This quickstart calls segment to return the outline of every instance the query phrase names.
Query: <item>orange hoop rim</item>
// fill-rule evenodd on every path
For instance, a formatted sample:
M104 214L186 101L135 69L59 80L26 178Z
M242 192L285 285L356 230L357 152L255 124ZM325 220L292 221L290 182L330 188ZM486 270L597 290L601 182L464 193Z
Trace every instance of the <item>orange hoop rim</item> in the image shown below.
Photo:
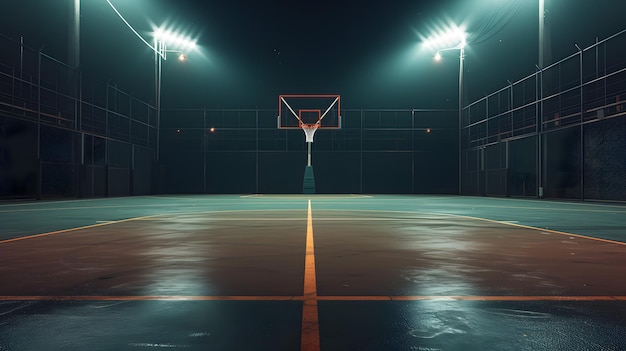
M306 123L300 122L300 128L305 129L317 129L321 126L317 123Z

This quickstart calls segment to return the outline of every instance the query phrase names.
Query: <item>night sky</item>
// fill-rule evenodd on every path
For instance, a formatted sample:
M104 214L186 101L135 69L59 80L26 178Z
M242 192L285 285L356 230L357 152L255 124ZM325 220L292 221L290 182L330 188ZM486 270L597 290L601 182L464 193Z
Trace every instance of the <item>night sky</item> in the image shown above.
M538 57L538 0L444 0L432 1L408 0L354 2L332 1L142 0L110 0L132 26L150 42L153 26L162 24L198 39L199 51L188 53L189 61L180 63L172 55L163 66L163 108L275 108L277 94L285 93L339 93L346 108L456 108L458 92L458 51L446 52L443 62L433 63L432 53L418 50L423 38L453 22L465 25L469 34L465 65L466 101L472 101L505 86L507 80L515 81L533 73ZM84 73L104 82L111 79L119 88L148 101L153 100L154 58L151 50L130 31L105 0L84 0L82 4L81 33L81 68ZM554 61L576 52L575 43L584 48L625 28L622 17L626 9L626 3L618 0L546 0L549 50L547 59ZM71 0L21 0L3 3L0 33L18 40L22 35L26 45L33 48L44 46L43 52L67 62L68 23Z

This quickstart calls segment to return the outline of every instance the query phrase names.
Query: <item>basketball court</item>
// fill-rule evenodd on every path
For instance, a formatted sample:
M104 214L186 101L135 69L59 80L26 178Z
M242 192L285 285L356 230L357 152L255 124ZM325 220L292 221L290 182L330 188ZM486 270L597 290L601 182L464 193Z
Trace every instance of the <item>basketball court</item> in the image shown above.
M626 205L610 204L448 196L289 195L195 196L155 196L63 201L3 203L0 208L0 350L148 350L153 349L214 350L626 350L626 239Z

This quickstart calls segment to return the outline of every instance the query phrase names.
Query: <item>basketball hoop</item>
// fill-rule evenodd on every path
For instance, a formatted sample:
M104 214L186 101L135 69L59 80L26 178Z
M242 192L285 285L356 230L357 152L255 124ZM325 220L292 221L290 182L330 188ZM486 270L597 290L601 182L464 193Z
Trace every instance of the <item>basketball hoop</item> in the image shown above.
M301 129L304 131L307 148L307 163L303 183L303 194L315 194L315 182L313 173L312 158L312 145L315 133L319 129L341 129L340 95L334 94L288 94L284 95L279 95L279 100L277 124L278 129Z
M301 127L305 134L307 143L312 143L314 139L314 135L319 126L320 125L316 123L314 124L307 124L303 123L302 122Z

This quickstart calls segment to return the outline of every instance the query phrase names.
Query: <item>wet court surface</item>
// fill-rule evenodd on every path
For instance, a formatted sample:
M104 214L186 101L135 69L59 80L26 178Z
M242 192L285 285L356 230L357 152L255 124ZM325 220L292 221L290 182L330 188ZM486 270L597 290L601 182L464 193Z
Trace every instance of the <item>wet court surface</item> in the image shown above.
M315 196L178 196L0 204L0 350L388 350L626 350L626 207L621 205L441 196Z

